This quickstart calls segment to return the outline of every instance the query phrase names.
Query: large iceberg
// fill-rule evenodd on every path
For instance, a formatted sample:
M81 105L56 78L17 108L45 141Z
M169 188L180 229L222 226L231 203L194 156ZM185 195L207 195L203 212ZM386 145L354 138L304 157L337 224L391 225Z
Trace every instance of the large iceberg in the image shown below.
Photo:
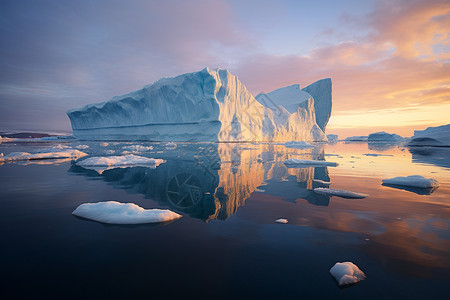
M436 127L429 127L426 129L421 131L415 130L414 135L408 143L407 146L438 146L436 147L450 146L450 124Z
M311 97L302 100L297 109L265 106L255 99L237 77L226 70L205 68L201 71L170 78L163 78L141 89L122 96L117 96L106 102L91 104L79 109L72 109L67 112L70 119L74 135L81 139L114 140L190 141L272 141L283 142L295 140L300 141L327 141L325 134L316 121L316 110L320 120L329 118L329 113L320 111L322 106L331 108L331 80L320 81L304 89ZM319 90L323 87L327 88L323 91Z

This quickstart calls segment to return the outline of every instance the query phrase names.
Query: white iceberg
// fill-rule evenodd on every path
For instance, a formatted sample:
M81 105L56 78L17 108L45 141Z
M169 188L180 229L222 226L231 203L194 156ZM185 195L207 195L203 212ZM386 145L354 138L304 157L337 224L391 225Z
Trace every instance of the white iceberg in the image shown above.
M115 156L99 157L93 157L82 160L77 162L77 166L78 165L86 169L91 169L97 171L100 175L106 170L117 168L124 168L132 166L138 166L155 168L166 161L162 159L149 158L130 154L128 155Z
M414 135L407 144L409 146L441 146L450 147L450 124L446 125L435 127L430 127L424 130L420 131L414 131Z
M67 148L63 149L62 148L54 147L55 148L44 149L39 151L35 153L21 152L14 152L4 156L0 157L0 162L24 161L29 160L56 159L69 158L73 159L77 159L82 157L87 156L87 154L76 149Z
M332 83L330 78L325 79L313 83L305 88L301 89L299 84L295 84L287 87L280 88L265 94L261 93L256 96L256 100L265 106L274 109L278 109L282 107L290 113L295 113L298 109L303 107L310 99L314 99L314 106L316 122L320 129L325 132L326 126L330 118L332 107Z
M287 224L288 222L288 220L283 218L281 219L277 219L275 222L282 224Z
M237 77L226 70L206 68L199 72L185 74L172 78L163 78L141 89L122 96L117 96L106 102L91 104L79 109L72 109L67 112L75 136L81 139L114 140L186 141L191 142L206 141L210 142L263 141L283 142L292 140L307 141L327 141L325 134L316 122L316 115L323 115L320 111L315 109L315 102L327 98L331 104L331 80L327 80L323 83L312 84L309 93L313 96L303 103L293 114L285 109L273 109L260 104L250 93ZM324 87L324 91L319 90Z
M310 148L314 147L314 145L303 141L291 141L283 144L285 147L290 148L294 148L301 149Z
M337 262L330 270L331 275L335 278L339 285L341 286L349 284L353 284L365 279L366 279L366 275L356 265L351 262L341 262L343 263Z
M114 201L106 201L108 202L88 203L82 204L75 209L72 214L80 217L104 223L113 224L137 224L156 223L165 222L177 219L182 216L169 210L151 209L145 209L133 203L122 203Z
M300 159L292 158L284 161L285 165L289 167L301 167L320 166L329 166L334 167L338 166L338 163L334 162L323 161L315 160L306 160Z
M383 132L378 132L369 134L368 138L368 142L383 142L396 143L404 141L404 138L396 134L392 134L381 131Z
M360 199L368 197L369 195L361 193L343 190L332 189L328 188L314 188L314 192L320 194L327 195L336 196L344 198L356 199Z
M422 176L418 175L410 175L412 176L400 177L402 176L389 179L384 179L382 180L383 184L401 185L405 186L409 186L421 188L434 188L439 186L439 182L436 180L432 178L428 178L428 179Z

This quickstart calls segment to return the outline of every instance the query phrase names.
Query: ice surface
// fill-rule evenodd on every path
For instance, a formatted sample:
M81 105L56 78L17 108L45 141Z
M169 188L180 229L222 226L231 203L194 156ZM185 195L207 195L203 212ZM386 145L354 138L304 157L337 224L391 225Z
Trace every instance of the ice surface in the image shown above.
M428 179L422 176L418 175L410 175L412 176L400 177L402 176L389 179L384 179L382 180L383 184L401 185L408 186L423 188L431 188L438 187L440 183L436 180L432 178L428 178Z
M169 221L177 219L182 216L169 210L151 209L145 209L133 203L122 203L114 201L106 201L108 202L88 203L82 204L75 209L72 213L74 215L99 222L111 224L135 224L156 223Z
M286 219L277 219L275 222L282 224L287 224L288 222L288 220Z
M320 166L330 166L334 167L338 166L338 163L334 162L323 161L315 160L306 160L300 159L292 158L284 161L285 164L289 167L301 167Z
M339 285L341 286L349 284L353 284L365 279L366 279L364 272L359 269L356 265L351 262L341 262L343 263L337 262L330 270L331 275L335 278Z
M450 124L437 127L430 127L424 130L420 131L414 131L414 135L411 139L407 144L409 146L450 146Z
M87 169L91 169L96 171L101 174L106 170L122 167L139 166L155 168L166 161L162 159L149 158L130 154L128 155L117 156L97 157L91 157L77 162L77 165Z
M370 142L400 142L404 141L404 138L396 134L392 134L381 131L383 132L378 132L370 134L369 135L367 140Z
M9 162L15 161L34 160L49 159L64 158L69 158L76 159L87 155L87 154L76 149L57 147L45 149L39 151L35 153L21 152L14 152L4 156L0 158L0 162Z
M310 148L314 147L314 145L303 141L291 141L283 144L285 147L290 148L294 148L301 149Z
M314 109L316 122L320 129L325 132L326 126L331 115L332 101L332 83L330 78L317 81L303 89L300 89L300 85L296 84L278 89L266 94L258 94L255 98L266 107L275 108L283 107L290 113L295 113L298 109L302 107L302 103L305 103L311 99L314 101Z
M122 96L117 96L106 102L91 104L79 109L72 109L67 112L75 136L81 139L116 140L189 141L270 141L283 142L292 140L305 141L326 141L326 135L316 123L315 101L311 98L304 102L295 113L290 113L286 109L278 110L263 106L255 99L237 77L226 70L206 68L199 72L190 73L171 78L164 78L141 89ZM321 92L317 90L322 84L313 89L321 97ZM330 84L329 97L331 104L331 80Z
M366 194L349 191L333 189L325 188L315 188L314 191L315 193L327 195L338 196L344 198L357 199L361 199L370 196Z

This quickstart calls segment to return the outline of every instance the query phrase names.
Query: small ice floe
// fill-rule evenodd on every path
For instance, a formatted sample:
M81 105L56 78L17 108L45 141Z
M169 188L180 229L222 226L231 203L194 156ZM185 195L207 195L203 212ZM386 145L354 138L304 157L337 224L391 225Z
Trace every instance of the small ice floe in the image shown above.
M362 155L375 157L382 156L394 156L392 155L385 154L371 153L367 153Z
M172 150L177 148L177 144L173 142L168 142L164 144L166 150Z
M100 174L107 170L117 168L124 168L132 166L139 166L155 168L166 161L162 159L148 158L131 154L129 155L118 156L98 157L93 157L77 162L77 166L78 165L86 169L91 169L96 171Z
M338 154L334 154L330 153L332 154L324 154L324 156L332 156L339 157L339 155Z
M331 182L329 182L317 179L314 179L313 182L314 182L325 185L331 185Z
M340 286L357 283L362 280L366 279L366 275L356 265L351 262L341 262L343 263L337 262L330 270L331 275L333 276Z
M87 149L90 147L87 145L77 145L79 146L75 146L75 148L82 150Z
M263 193L266 191L262 189L258 189L258 188L253 191L255 192Z
M126 146L121 149L123 149L127 151L129 153L137 153L149 151L154 149L153 148L152 146L133 145L130 146Z
M287 224L288 222L288 220L283 218L281 219L277 219L275 222L282 224Z
M311 148L315 147L315 146L309 143L302 141L292 141L282 144L286 147L289 148L293 148L302 149Z
M338 163L334 162L323 161L315 160L307 160L292 158L290 159L289 159L284 162L287 167L300 167L321 166L330 166L334 167L338 166Z
M106 201L108 202L89 203L81 204L71 213L76 216L104 223L113 224L135 224L156 223L169 221L177 219L182 216L169 210L151 209L145 209L133 203L122 203L114 201Z
M384 179L382 180L383 184L399 185L416 187L421 188L434 188L439 186L439 182L436 180L432 178L428 178L428 179L422 176L418 175L410 175L412 176L400 177L402 176L389 179Z
M105 147L109 145L109 143L103 142L105 143L102 143L99 145Z
M74 149L67 148L63 149L56 147L53 148L45 149L39 151L35 153L21 152L14 152L4 156L0 157L0 162L22 161L31 160L52 159L71 158L76 159L87 155L87 154L78 150Z
M116 152L113 150L106 150L106 152L104 153L109 154L113 154Z
M315 188L314 191L315 193L333 196L338 196L343 198L356 199L361 199L370 196L366 194L349 191L333 189L325 188Z

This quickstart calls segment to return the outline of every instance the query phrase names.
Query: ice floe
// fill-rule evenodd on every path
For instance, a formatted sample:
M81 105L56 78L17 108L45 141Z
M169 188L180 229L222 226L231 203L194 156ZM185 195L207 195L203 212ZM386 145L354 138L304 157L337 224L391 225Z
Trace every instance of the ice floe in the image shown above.
M114 201L106 201L108 202L89 203L81 204L71 213L76 216L104 223L113 224L135 224L156 223L169 221L177 219L182 216L169 210L151 209L145 209L133 203L122 203Z
M288 222L288 220L286 219L281 218L283 219L277 219L275 222L282 224L287 224Z
M331 185L331 182L329 182L317 179L314 179L313 181L320 184L327 185Z
M24 161L29 160L54 159L59 158L57 159L64 158L71 158L76 159L87 155L87 154L76 149L58 147L46 149L41 150L35 153L21 152L14 152L4 156L0 158L0 162Z
M335 278L339 285L341 286L349 284L353 284L365 279L367 278L363 271L360 270L354 263L350 262L341 262L343 263L337 262L330 270L331 275Z
M434 188L439 186L439 182L436 180L432 178L428 178L428 179L422 176L418 175L410 175L412 176L389 178L391 179L384 179L382 180L383 184L398 185L409 186L421 188Z
M315 187L314 192L320 194L335 196L338 196L344 198L356 199L360 199L368 197L369 195L361 193L349 191L333 189L325 188L316 188Z
M300 159L293 158L289 159L284 162L286 166L291 167L301 167L320 166L330 166L334 167L338 166L338 163L334 162L323 161L315 160L306 160Z
M132 166L141 166L155 168L159 165L166 162L162 159L149 158L131 154L127 155L118 156L96 157L91 157L81 161L78 161L76 164L86 169L91 169L96 171L101 174L106 170L110 169L119 168L124 168Z
M136 145L133 145L129 146L125 146L121 148L124 150L126 150L132 153L146 152L147 151L153 150L153 146L148 146Z
M375 157L382 156L394 156L392 155L385 154L371 153L367 153L362 155Z

